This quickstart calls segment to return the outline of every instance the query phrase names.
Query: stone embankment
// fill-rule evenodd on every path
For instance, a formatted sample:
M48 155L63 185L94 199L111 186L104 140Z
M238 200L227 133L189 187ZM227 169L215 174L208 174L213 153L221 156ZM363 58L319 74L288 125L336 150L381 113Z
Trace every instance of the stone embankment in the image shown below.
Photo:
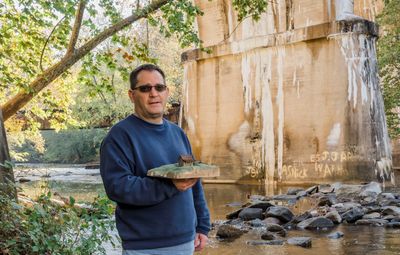
M217 238L225 241L234 240L250 230L257 230L259 234L259 240L248 240L247 245L281 245L285 244L296 245L307 248L312 247L312 238L305 236L287 238L288 232L295 229L304 231L311 230L317 231L328 230L340 224L366 225L390 228L400 228L400 193L383 193L380 184L373 182L363 185L352 185L337 183L330 185L317 185L307 189L289 188L287 194L269 197L257 195L249 197L250 201L237 210L225 216L228 220L221 222L216 222L212 225L217 229ZM296 208L298 204L307 199L309 203L308 209L294 213L292 208ZM343 237L343 232L337 231L326 237L335 239Z

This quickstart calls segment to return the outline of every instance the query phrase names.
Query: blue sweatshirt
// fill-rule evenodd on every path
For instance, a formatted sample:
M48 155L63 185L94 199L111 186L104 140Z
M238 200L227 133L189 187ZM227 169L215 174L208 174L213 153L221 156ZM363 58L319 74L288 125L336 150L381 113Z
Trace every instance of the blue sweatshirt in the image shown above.
M209 212L207 207L201 182L199 181L190 189L183 192L178 191L171 180L167 179L146 177L147 170L163 165L176 163L180 154L192 154L190 143L181 128L164 119L162 124L153 124L145 121L131 114L130 116L113 126L103 141L100 153L100 170L106 192L110 199L117 203L115 215L117 228L122 241L123 249L127 250L156 248L173 246L194 240L196 232L208 235L210 228Z

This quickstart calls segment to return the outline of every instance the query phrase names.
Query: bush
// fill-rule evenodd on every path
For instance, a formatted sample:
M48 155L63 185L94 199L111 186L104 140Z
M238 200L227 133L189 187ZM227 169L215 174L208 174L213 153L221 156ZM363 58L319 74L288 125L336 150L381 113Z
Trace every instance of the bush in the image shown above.
M79 208L75 207L75 200L71 197L67 206L60 206L51 201L51 193L49 193L40 195L36 203L32 206L23 206L10 199L0 192L0 254L8 254L12 255L23 254L58 254L62 255L83 254L106 254L102 244L105 242L110 242L114 245L113 241L114 237L109 233L114 227L114 222L110 219L114 209L111 201L104 197L98 197L90 204L89 209Z
M99 154L99 150L101 143L107 132L107 129L73 129L71 130L64 130L57 132L53 130L48 130L40 131L39 135L43 141L42 150L37 150L37 142L30 139L30 133L26 132L13 133L9 133L9 140L10 150L14 160L18 162L22 161L46 163L85 163L98 160ZM23 137L18 140L17 137Z

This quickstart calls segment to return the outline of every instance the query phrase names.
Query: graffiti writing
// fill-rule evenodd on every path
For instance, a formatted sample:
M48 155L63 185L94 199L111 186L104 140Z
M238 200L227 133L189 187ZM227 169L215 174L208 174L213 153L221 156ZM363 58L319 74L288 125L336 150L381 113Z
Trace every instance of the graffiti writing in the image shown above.
M331 152L327 151L323 151L325 152L310 155L310 160L312 163L325 162L327 161L332 162L344 162L348 161L355 160L356 156L353 152L347 151L333 151Z
M308 174L308 169L301 165L285 165L285 163L282 167L282 175L286 177L295 178L307 178Z

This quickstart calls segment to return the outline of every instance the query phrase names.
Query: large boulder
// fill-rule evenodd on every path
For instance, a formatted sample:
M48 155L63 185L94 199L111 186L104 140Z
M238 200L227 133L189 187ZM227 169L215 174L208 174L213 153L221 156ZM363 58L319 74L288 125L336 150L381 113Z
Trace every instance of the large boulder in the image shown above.
M282 206L275 206L268 208L268 210L266 212L266 217L273 217L277 218L283 222L285 223L291 221L294 216L290 209L286 207Z
M382 191L381 184L380 184L376 182L369 182L371 183L362 186L361 191L359 195L361 197L372 196L376 196L383 192Z
M358 206L347 211L341 215L343 220L349 223L353 223L360 219L364 216L365 213L364 213L363 209L359 208Z
M318 216L320 217L316 217L305 220L297 224L297 227L303 229L318 229L329 228L334 226L333 222L329 219L322 216Z
M338 203L333 205L332 207L336 209L339 213L343 213L355 207L361 207L361 204L352 202L346 202L344 203Z
M260 208L245 208L239 213L238 217L246 221L257 219L262 219L264 218L263 214L263 210Z
M274 205L268 202L258 202L253 204L252 203L249 207L248 205L248 208L259 208L263 210L264 211L265 211L270 207Z
M352 198L361 198L371 196L377 196L382 192L381 185L376 182L372 182L365 185L352 185L346 184L336 183L332 185L334 187L338 200L344 201L348 201Z

